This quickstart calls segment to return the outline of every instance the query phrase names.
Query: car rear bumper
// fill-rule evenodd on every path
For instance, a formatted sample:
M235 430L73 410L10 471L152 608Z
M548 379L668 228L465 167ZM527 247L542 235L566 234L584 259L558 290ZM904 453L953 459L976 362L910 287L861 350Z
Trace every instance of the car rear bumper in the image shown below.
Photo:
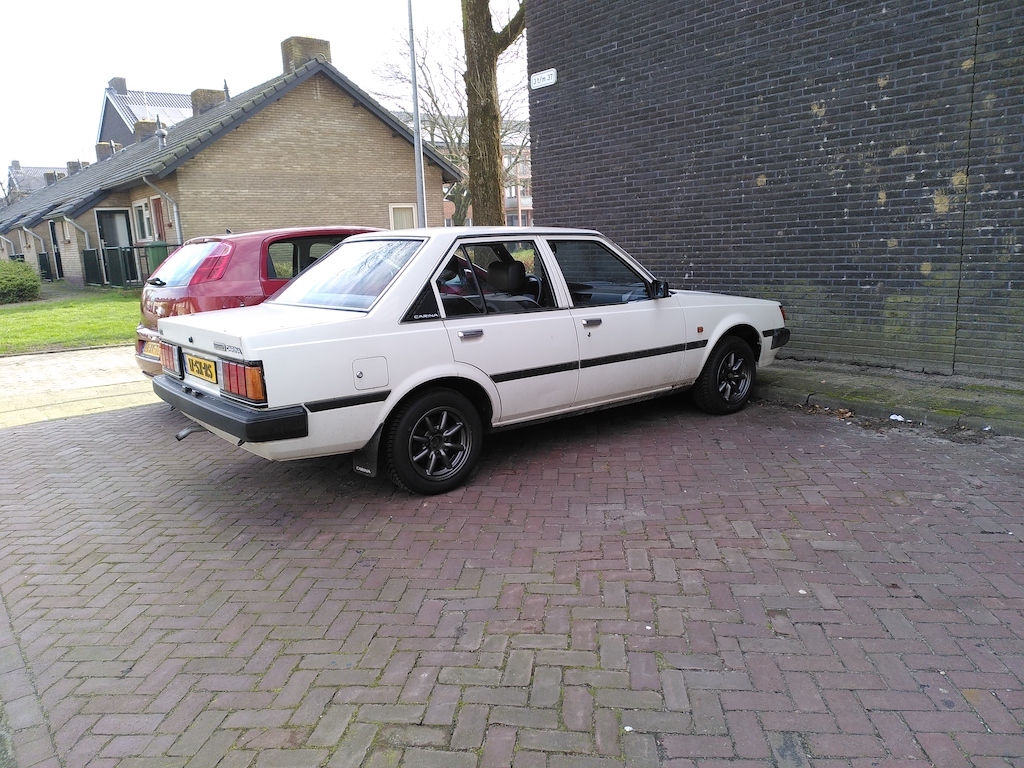
M763 336L771 339L771 344L770 348L774 350L786 345L789 341L791 336L791 332L789 328L785 327L764 331Z
M242 443L252 442L256 443L303 438L309 435L308 413L304 407L298 406L267 410L257 410L205 394L167 375L158 375L153 380L153 387L156 395L186 415L203 424L235 437Z

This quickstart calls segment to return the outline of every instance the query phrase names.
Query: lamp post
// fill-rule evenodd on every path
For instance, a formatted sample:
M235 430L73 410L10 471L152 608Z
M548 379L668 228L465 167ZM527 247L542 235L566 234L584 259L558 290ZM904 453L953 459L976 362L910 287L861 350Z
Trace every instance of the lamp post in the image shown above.
M409 24L409 38L411 65L411 74L413 109L413 123L416 183L417 189L417 225L423 227L427 226L421 129L420 122L417 77L417 66L414 33L412 0L408 0Z

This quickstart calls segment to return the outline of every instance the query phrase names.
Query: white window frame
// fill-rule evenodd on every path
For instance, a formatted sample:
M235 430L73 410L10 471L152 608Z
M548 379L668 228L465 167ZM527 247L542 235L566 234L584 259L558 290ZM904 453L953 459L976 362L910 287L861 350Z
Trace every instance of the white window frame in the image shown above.
M410 209L413 223L412 226L414 228L419 226L417 219L417 206L413 203L391 203L389 206L389 213L390 227L392 230L406 227L395 227L395 211L399 209Z
M149 198L146 198L132 201L132 215L131 220L133 229L136 230L134 239L138 242L153 242L156 238L156 231L153 223L152 214L152 206ZM139 214L140 210L142 212L143 220L142 232L140 231Z

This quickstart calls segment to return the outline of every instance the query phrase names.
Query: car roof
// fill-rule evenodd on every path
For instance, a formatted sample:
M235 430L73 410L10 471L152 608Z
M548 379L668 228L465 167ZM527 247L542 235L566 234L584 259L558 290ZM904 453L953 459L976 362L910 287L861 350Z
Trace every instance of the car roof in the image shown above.
M328 235L353 235L381 231L377 228L354 225L338 225L336 226L321 226L293 227L261 230L239 233L230 233L200 236L189 238L185 243L216 242L214 241L243 242L254 240L262 240L274 237L296 237Z
M556 236L605 236L595 229L556 227L518 226L468 226L466 227L442 227L389 230L378 230L365 236L369 238L382 234L389 237L425 237L434 238L443 237L454 239L465 237L483 237L498 236L508 238L530 237L551 235Z

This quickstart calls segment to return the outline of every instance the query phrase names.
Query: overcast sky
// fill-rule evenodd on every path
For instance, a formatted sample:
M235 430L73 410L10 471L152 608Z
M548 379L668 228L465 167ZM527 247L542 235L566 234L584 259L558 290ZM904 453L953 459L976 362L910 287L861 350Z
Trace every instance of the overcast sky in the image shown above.
M282 73L280 42L294 35L329 40L333 64L360 88L372 93L383 90L373 75L387 61L408 53L408 0L299 0L271 5L235 0L172 0L165 2L99 4L73 0L4 0L0 20L2 28L3 84L0 90L0 179L6 183L6 167L15 159L25 166L63 166L70 160L95 161L95 146L104 91L111 77L124 77L129 89L189 94L197 88L221 89L226 79L231 94L238 94ZM460 29L461 0L412 0L416 34ZM491 0L496 22L506 20L514 0Z

